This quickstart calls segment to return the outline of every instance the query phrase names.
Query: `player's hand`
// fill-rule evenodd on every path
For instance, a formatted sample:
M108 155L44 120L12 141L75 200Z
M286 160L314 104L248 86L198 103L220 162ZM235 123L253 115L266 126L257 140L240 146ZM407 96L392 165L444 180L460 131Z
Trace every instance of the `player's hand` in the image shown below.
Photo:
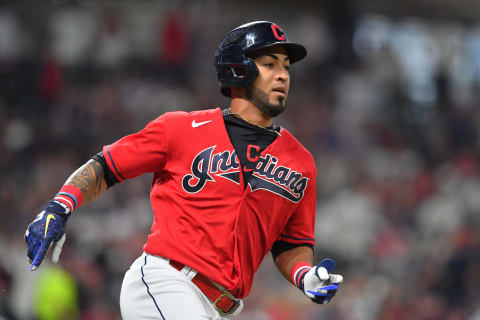
M335 266L335 262L331 259L324 259L316 266L306 273L303 279L303 285L301 288L305 295L310 298L314 302L320 304L324 304L329 302L334 297L338 290L338 285L343 282L343 277L340 275L330 273Z
M67 220L69 216L69 209L56 201L50 201L42 211L28 227L24 237L28 247L27 256L30 263L30 270L33 271L37 269L45 257L51 245L54 245L51 256L52 262L57 263L63 245L65 241L65 229Z

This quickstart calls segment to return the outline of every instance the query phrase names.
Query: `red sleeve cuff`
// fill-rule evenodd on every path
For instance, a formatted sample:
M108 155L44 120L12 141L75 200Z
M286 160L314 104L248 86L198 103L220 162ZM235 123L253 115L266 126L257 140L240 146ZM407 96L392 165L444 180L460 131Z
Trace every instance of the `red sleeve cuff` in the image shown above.
M281 233L278 240L280 240L291 243L296 244L301 244L306 243L310 244L314 246L315 244L315 239L313 238L308 238L296 237Z
M125 178L119 171L117 167L110 151L110 145L107 145L103 147L103 151L104 157L108 166L114 175L116 179L120 182L121 182L126 179Z

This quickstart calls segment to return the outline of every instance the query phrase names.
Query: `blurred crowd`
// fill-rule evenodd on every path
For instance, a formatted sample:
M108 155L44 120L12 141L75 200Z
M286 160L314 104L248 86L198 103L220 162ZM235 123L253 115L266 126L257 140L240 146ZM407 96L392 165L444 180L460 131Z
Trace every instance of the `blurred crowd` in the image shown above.
M371 319L480 320L480 112L480 26L455 21L386 16L360 11L348 1L326 1L324 6L303 12L289 4L287 10L279 5L268 11L252 11L243 19L219 1L151 2L97 2L94 6L88 1L28 1L15 5L0 5L0 251L0 319L120 319L118 300L123 273L141 252L153 218L149 202L150 175L115 185L95 202L79 209L69 221L66 243L58 266L45 262L37 272L29 272L23 235L28 224L76 168L100 151L101 147L139 129L166 111L228 106L228 101L219 94L213 60L216 45L232 27L253 20L273 20L283 27L289 39L305 44L310 52L306 60L292 67L292 83L287 111L276 121L291 131L312 153L318 165L318 191L315 258L332 257L345 281L335 299L325 307L313 304L278 274L269 255L265 258L239 320L367 320Z

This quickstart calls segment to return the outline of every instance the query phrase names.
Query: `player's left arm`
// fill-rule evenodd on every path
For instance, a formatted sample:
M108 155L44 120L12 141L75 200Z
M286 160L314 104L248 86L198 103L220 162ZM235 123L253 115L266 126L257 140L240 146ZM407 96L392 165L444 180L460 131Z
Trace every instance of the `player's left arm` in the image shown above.
M311 248L306 246L298 246L283 252L276 257L275 264L280 273L290 282L297 287L309 298L314 302L320 304L328 303L335 295L339 288L339 284L343 283L343 276L331 273L335 265L332 259L324 259L317 265L313 267L313 252Z
M304 246L298 246L283 252L277 256L275 260L275 264L280 273L290 282L295 285L290 276L290 274L294 266L299 262L304 262L308 264L313 264L313 252L311 248Z
M338 286L343 280L342 275L330 274L336 264L330 259L324 259L317 266L312 266L313 260L314 231L316 212L316 169L313 163L309 182L304 196L293 213L284 229L281 233L279 238L273 246L272 251L276 266L283 276L302 291L306 296L316 303L322 304L327 303L331 300L338 290Z

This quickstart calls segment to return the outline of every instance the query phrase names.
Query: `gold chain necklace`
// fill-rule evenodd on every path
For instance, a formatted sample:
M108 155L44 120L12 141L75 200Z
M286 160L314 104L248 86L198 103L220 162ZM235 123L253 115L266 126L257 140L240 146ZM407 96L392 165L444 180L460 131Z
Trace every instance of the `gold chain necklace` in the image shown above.
M232 115L243 121L248 123L254 126L268 131L276 134L279 136L281 136L281 134L277 131L273 129L263 126L256 124L252 121L243 118L243 117L236 113L231 112L230 107L228 110L228 114L231 115Z

